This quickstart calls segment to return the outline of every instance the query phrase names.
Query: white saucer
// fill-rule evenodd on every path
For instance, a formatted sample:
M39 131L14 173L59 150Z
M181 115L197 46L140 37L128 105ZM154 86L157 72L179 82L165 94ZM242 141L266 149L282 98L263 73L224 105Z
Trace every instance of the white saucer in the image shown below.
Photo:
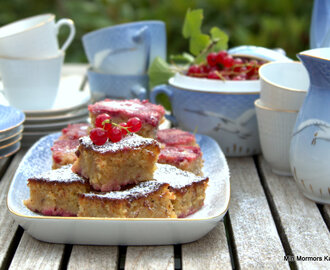
M57 123L63 121L67 121L72 119L81 118L85 116L87 117L89 113L89 112L86 105L86 107L80 108L76 110L71 111L67 113L59 115L55 115L37 116L32 116L26 117L26 119L24 123L26 125L35 124L50 123L55 122Z
M56 131L60 131L64 128L69 124L71 124L87 122L88 115L85 115L85 116L73 119L65 120L66 121L61 121L50 123L28 123L24 124L24 128L25 132L33 132L33 131L37 132L42 131L40 132L49 131L55 132Z
M83 91L79 90L79 86L81 85L82 79L82 75L64 75L61 79L58 94L53 107L47 110L32 110L24 111L27 117L32 116L42 116L57 115L64 114L83 107L87 107L87 106L91 99L91 94L89 88L86 87ZM8 102L0 91L0 104L8 105ZM0 83L0 88L3 89L2 83Z

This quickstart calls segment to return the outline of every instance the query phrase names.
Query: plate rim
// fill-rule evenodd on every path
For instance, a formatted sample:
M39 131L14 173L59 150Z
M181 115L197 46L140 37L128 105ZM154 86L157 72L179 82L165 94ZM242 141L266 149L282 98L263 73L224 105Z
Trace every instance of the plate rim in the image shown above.
M23 128L19 130L18 131L18 132L11 135L7 137L0 139L0 143L7 140L12 138L20 134L21 133L23 133L24 128Z
M0 145L0 150L3 150L11 146L13 146L13 145L21 140L23 136L22 134L18 134L17 136L19 136L16 140L5 145L1 146Z
M0 154L0 160L4 158L6 158L14 154L20 150L21 146L21 142L19 141L17 142L16 142L18 147L16 148L11 152L1 156ZM7 194L7 201L8 199L8 192Z
M18 169L12 178L7 194L7 198L6 202L7 208L11 214L20 218L24 218L30 220L44 220L77 221L81 220L86 222L99 221L111 222L132 221L137 221L141 222L150 221L182 222L195 221L207 221L214 220L218 221L225 215L229 208L231 196L230 173L228 164L226 158L217 142L212 138L206 135L200 134L194 134L206 138L214 142L218 145L220 151L221 157L224 161L224 166L228 173L228 178L225 179L226 187L227 193L226 191L227 198L224 210L217 214L209 217L199 218L119 218L97 217L74 217L52 216L45 216L41 215L35 216L30 216L23 214L17 212L11 208L9 201L10 193L12 192L12 188ZM34 143L30 148L25 154L20 163L28 153L33 151L39 144L43 140L50 136L56 136L61 134L61 132L57 132L44 136Z

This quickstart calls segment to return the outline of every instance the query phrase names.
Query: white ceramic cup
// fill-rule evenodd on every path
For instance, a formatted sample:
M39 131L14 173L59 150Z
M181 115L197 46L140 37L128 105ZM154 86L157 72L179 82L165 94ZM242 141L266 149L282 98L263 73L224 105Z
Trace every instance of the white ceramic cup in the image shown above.
M296 61L294 62L272 62L262 65L259 70L260 82L260 98L263 104L271 108L283 110L299 110L303 102L309 86L309 77L305 68L301 62Z
M58 56L61 52L66 50L73 40L75 33L75 29L73 21L69 19L61 19L55 23L55 15L51 14L43 14L24 19L11 23L0 28L0 56L18 58L41 58ZM63 44L61 48L59 48L58 39L57 37L59 30L62 26L68 26L70 30L69 36Z
M0 58L0 71L2 78L5 97L8 99L9 104L22 110L37 110L50 109L54 103L58 90L63 62L64 60L64 52L55 57L40 59L26 59Z
M298 111L294 111L274 109L265 106L259 98L255 102L260 141L263 156L270 166L273 172L279 175L291 176L291 171L289 157L290 142Z

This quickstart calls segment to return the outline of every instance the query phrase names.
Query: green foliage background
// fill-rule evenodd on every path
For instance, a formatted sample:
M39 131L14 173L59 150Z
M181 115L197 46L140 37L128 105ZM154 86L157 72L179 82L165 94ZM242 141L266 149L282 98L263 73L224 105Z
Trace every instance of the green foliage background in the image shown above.
M82 35L96 29L122 23L143 20L161 20L165 22L167 27L168 47L168 55L188 51L188 42L183 37L181 32L185 14L188 8L202 8L204 12L203 32L208 32L212 26L217 26L229 35L229 47L241 45L254 45L272 48L283 48L289 56L295 59L298 52L309 48L309 31L313 1L289 0L167 0L80 0L58 0L54 1L40 0L12 0L8 1L2 0L1 7L0 26L20 19L42 13L56 13L57 19L65 17L73 19L76 26L77 33L74 41L67 51L66 62L87 62L81 42ZM60 41L68 34L64 28L60 34Z

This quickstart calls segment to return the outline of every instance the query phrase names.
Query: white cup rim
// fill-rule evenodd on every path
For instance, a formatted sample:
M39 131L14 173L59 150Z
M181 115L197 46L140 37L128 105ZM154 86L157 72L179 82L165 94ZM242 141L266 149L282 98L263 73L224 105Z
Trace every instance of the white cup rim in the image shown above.
M59 58L61 58L65 56L65 52L61 50L59 50L57 55L53 56L51 56L40 58L33 58L25 57L23 58L19 57L15 57L1 56L0 54L0 60L2 59L6 60L17 61L23 60L24 61L38 61L49 60Z
M278 112L293 113L297 113L300 111L296 110L280 109L271 108L266 106L262 104L259 104L262 102L261 99L256 99L254 102L255 107L256 107L263 110Z
M299 64L304 65L299 61L294 61L290 62L282 61L276 61L274 62L270 62L262 65L259 70L259 78L267 83L283 90L295 92L300 93L307 93L307 90L297 89L284 86L269 80L270 79L265 78L265 77L262 73L263 70L271 65L290 64Z
M55 15L51 13L44 13L46 14L41 14L32 16L22 19L12 22L1 27L0 28L0 32L5 28L6 28L15 24L17 24L30 19L45 16L47 16L47 19L44 21L40 22L37 24L25 29L24 30L0 37L0 39L14 36L30 30L41 26L55 19Z

